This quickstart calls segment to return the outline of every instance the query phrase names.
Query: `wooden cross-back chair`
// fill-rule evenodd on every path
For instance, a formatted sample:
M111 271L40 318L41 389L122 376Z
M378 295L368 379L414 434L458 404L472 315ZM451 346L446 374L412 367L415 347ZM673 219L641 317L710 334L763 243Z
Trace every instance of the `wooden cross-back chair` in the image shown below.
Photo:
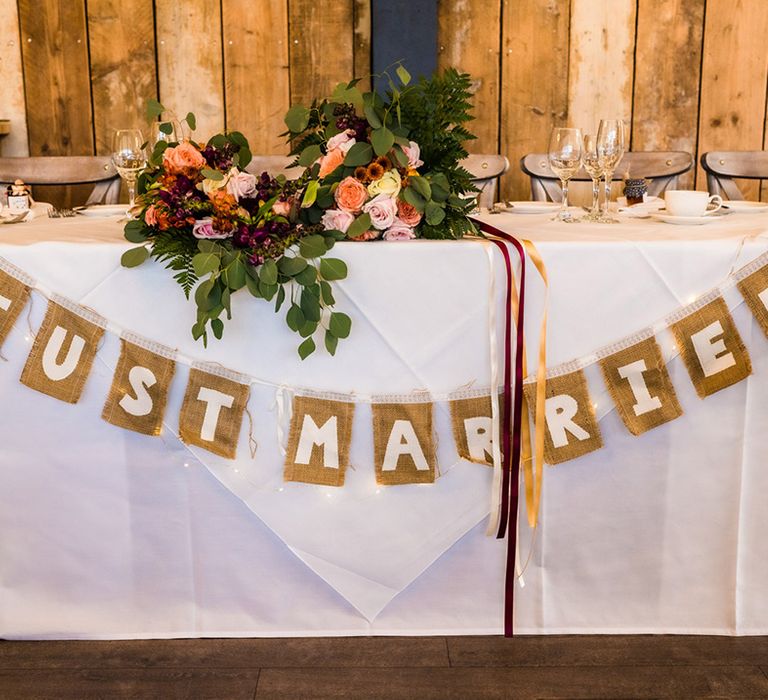
M649 179L648 194L658 196L668 189L678 188L679 176L689 171L693 165L693 158L689 153L676 151L637 151L626 153L615 169L614 177L619 180L628 170L631 177ZM534 201L550 201L559 202L563 199L559 179L550 169L547 153L532 153L524 156L521 160L521 170L530 177L532 197ZM590 176L582 167L572 181L592 181Z
M93 184L94 187L85 204L113 204L118 202L121 182L109 156L42 156L40 157L0 157L0 185L12 184L17 178L34 187L35 185L55 186Z
M710 194L716 194L730 200L744 200L744 195L733 178L760 180L768 180L768 151L711 151L703 154L699 160L706 173L708 190Z

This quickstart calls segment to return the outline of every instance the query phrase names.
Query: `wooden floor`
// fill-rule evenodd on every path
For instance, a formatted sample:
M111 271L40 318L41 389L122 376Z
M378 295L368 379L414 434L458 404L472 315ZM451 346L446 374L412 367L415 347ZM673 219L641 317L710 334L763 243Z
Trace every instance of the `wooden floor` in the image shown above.
M93 642L0 642L0 698L18 699L31 698L322 698L464 698L768 698L768 637L594 636L519 637L515 639L484 637L269 639L237 639Z

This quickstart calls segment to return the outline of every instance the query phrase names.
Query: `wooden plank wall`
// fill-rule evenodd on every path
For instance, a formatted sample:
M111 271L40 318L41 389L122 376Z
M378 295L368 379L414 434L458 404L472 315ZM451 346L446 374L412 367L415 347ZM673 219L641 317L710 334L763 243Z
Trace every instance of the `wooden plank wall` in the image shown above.
M306 101L353 74L364 75L371 69L371 0L75 0L0 0L0 119L11 119L11 134L0 141L6 155L105 153L115 127L149 127L144 116L145 99L155 96L183 117L189 109L197 113L199 139L226 126L247 133L256 153L282 153L282 115L292 101ZM529 197L529 187L517 164L524 153L545 150L552 126L574 124L593 131L600 117L625 117L631 146L634 150L687 150L697 155L711 149L758 149L768 147L766 100L768 77L768 0L432 0L438 4L438 64L469 70L475 79L476 95L473 152L501 152L509 157L513 167L502 181L502 195L510 200ZM685 181L686 186L706 187L703 175L698 167ZM761 196L758 183L746 186L749 197Z

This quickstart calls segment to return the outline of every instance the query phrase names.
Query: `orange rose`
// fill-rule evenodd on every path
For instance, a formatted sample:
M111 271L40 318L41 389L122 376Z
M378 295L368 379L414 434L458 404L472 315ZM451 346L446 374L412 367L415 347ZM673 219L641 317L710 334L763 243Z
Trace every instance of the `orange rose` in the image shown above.
M340 209L353 213L359 212L366 201L368 197L368 192L366 187L360 181L353 177L347 177L339 183L334 195L336 201Z
M165 150L163 156L163 164L167 171L171 173L183 174L189 177L193 177L206 165L206 161L197 148L190 143L185 141L177 146Z
M397 200L397 207L398 217L406 226L415 227L421 221L422 215L414 206L402 200Z
M368 230L356 236L350 238L350 240L357 241L368 241L378 239L382 232L375 230Z
M344 161L345 155L340 148L336 148L329 151L326 155L321 158L319 176L320 178L324 177L334 171Z

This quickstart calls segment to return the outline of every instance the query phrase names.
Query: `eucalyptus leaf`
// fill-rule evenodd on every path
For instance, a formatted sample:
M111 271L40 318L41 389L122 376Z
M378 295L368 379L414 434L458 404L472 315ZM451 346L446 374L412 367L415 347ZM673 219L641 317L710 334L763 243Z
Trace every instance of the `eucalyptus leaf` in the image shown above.
M394 148L393 152L395 159L400 166L404 168L408 167L409 159L407 155L403 152L401 148Z
M329 329L332 334L339 338L346 338L349 336L351 328L351 320L349 316L340 312L333 312L330 317L329 325Z
M307 108L301 105L294 105L289 109L284 118L284 121L289 130L294 133L300 132L307 128L309 122L310 112Z
M298 159L299 166L308 167L313 164L316 160L322 156L322 151L319 144L312 144L303 149Z
M286 317L286 322L288 326L292 331L297 332L304 324L306 320L303 311L295 302L288 310Z
M377 129L381 127L382 123L380 118L372 104L366 103L364 107L364 114L370 125L373 129Z
M129 268L139 266L148 259L150 254L148 249L144 246L130 249L124 252L121 258L121 264L125 267Z
M218 181L223 180L224 176L221 172L207 167L203 167L200 172L206 178L211 180Z
M316 350L316 346L314 341L310 336L302 342L298 348L298 353L301 359L303 360Z
M314 204L319 186L319 181L315 180L311 180L307 185L302 199L301 206L303 208L309 208Z
M338 338L330 332L326 332L324 339L326 349L331 356L334 356L337 348L338 342Z
M327 250L324 238L320 235L315 234L306 237L300 240L299 247L301 255L305 258L318 258L325 254Z
M431 199L431 187L426 178L417 175L409 177L408 181L410 187L412 187L427 201Z
M133 219L126 224L124 231L124 237L129 241L135 243L142 243L146 241L147 237L146 233L147 229L143 221L137 219Z
M159 131L169 136L173 131L173 125L169 122L164 122L159 125Z
M321 294L323 302L326 306L333 306L335 303L335 299L333 295L331 285L325 281L321 281L320 284Z
M398 65L395 72L403 85L407 85L411 82L411 77L410 73L406 70L404 66Z
M220 340L222 338L224 325L222 319L217 318L212 319L210 324L212 330L215 337Z
M246 283L246 274L245 265L241 258L239 257L234 260L224 269L223 274L224 280L227 286L233 290L240 290Z
M440 224L445 217L445 211L440 205L431 201L426 204L425 213L427 223L432 226Z
M192 265L196 275L200 277L215 271L218 271L220 263L220 259L218 255L208 252L206 253L199 253L192 258Z
M321 315L320 301L310 290L310 288L304 288L301 294L300 306L306 320L311 321L319 322Z
M213 240L199 239L197 245L199 252L204 252L211 253L216 252L220 255L223 253L224 249L222 245Z
M277 292L275 308L275 312L279 311L286 298L285 286L280 285Z
M188 112L185 119L191 131L196 131L196 117L192 112Z
M383 156L387 154L394 144L394 134L387 127L382 127L372 131L370 139L375 153L379 156Z
M277 281L277 275L278 271L275 262L271 259L266 259L260 268L259 273L260 281L266 286L276 285Z
M423 212L427 201L412 187L406 187L401 191L403 199L408 203L415 207L419 212Z
M293 257L289 257L284 255L277 263L278 268L281 273L289 277L293 277L303 271L307 266L307 261L302 257L297 256Z
M161 103L154 99L147 100L146 110L147 120L153 120L160 116L165 110L165 107Z
M274 297L278 290L279 286L277 283L273 284L267 284L262 281L259 284L259 290L263 298L269 301Z
M371 225L371 218L369 213L363 213L354 220L347 230L347 237L352 238L361 234L368 230Z
M317 272L314 266L308 265L305 269L295 276L294 278L297 283L303 286L313 285L317 280Z
M350 148L345 157L344 162L345 166L355 167L359 166L366 165L372 160L373 154L371 147L368 143L361 142L357 142Z
M321 258L320 263L320 274L325 280L332 281L346 278L347 274L347 267L345 262L336 258Z

